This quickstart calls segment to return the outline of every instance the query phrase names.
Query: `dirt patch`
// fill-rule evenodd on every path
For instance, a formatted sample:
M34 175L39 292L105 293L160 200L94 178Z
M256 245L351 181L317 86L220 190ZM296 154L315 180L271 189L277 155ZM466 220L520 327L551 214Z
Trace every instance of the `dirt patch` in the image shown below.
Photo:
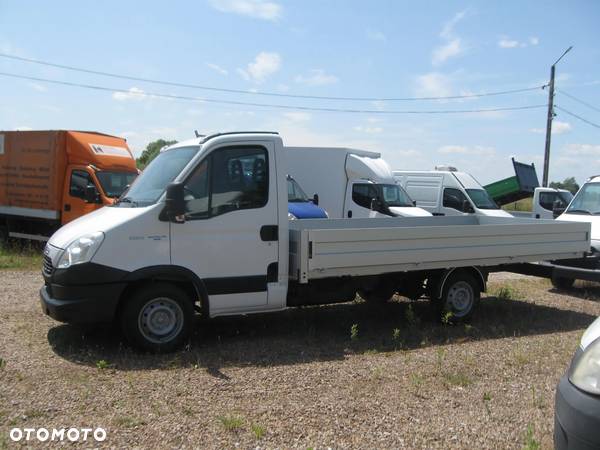
M89 332L55 322L41 314L38 297L42 277L36 272L4 271L0 273L0 357L5 362L0 368L0 446L12 447L7 434L12 427L104 427L108 434L105 444L110 447L295 448L522 448L530 426L533 438L545 448L552 447L554 387L568 365L583 330L600 314L600 289L587 285L566 294L553 290L549 282L532 278L490 278L490 296L484 298L470 325L444 326L435 321L426 301L398 301L375 307L363 303L292 309L279 313L217 319L199 323L188 349L166 356L137 354L122 344L118 333L108 328Z

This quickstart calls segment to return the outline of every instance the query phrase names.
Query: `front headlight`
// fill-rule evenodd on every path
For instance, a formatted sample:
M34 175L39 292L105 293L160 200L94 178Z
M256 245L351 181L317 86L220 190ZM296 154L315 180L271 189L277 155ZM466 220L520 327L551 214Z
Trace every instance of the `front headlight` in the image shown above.
M586 347L582 354L574 360L571 366L569 374L569 380L578 388L591 394L600 394L600 337Z
M295 215L289 212L288 213L288 220L295 220L298 218Z
M104 238L104 232L96 232L84 235L69 244L61 256L58 262L57 268L61 269L65 269L73 265L89 262L100 246Z

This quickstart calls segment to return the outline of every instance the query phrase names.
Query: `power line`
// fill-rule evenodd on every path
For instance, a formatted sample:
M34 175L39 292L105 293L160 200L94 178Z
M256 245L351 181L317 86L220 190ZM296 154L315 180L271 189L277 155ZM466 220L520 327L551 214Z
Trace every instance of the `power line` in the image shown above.
M556 89L559 93L568 97L598 112L600 112L600 108L598 108L568 93L561 89Z
M582 117L563 108L555 104L555 108L560 110L567 114L579 119L580 120L590 125L600 129L600 125L592 122Z
M83 68L44 61L35 59L0 53L0 57L51 67L109 77L162 85L228 93L302 99L322 100L345 101L418 101L451 100L496 96L532 91L545 88L548 85L543 85L518 89L449 96L409 97L394 97L390 98L382 97L344 97L286 94L282 93L250 91L238 89L224 88L220 88L209 86L137 77Z
M359 109L316 107L298 106L279 104L268 104L217 99L193 97L188 96L140 91L142 92L135 92L125 89L56 80L10 73L0 72L0 76L29 80L67 86L134 95L153 98L152 97L220 104L259 107L292 110L348 113L383 114L446 114L479 113L504 111L523 110L546 107L546 104L531 105L507 107L501 107L482 109L460 110L381 110Z

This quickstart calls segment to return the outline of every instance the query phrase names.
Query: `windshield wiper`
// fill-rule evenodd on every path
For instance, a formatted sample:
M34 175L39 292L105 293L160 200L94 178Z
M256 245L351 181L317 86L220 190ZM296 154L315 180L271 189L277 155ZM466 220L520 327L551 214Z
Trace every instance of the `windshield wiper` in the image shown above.
M582 213L590 215L592 215L592 213L590 211L582 209L570 209L566 211L567 215L569 213Z
M137 206L137 202L133 201L130 197L125 197L118 199L116 203L114 204L126 203L130 203L132 207L136 207Z

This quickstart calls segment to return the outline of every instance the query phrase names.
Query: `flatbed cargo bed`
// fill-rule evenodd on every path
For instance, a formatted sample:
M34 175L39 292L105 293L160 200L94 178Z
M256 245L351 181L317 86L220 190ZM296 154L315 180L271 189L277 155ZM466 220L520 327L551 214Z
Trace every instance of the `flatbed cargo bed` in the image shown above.
M312 279L346 276L365 276L386 273L474 266L491 266L548 260L579 258L589 251L590 224L584 223L565 223L549 220L472 216L455 217L396 218L384 219L322 219L290 221L290 278L300 283L306 283Z

